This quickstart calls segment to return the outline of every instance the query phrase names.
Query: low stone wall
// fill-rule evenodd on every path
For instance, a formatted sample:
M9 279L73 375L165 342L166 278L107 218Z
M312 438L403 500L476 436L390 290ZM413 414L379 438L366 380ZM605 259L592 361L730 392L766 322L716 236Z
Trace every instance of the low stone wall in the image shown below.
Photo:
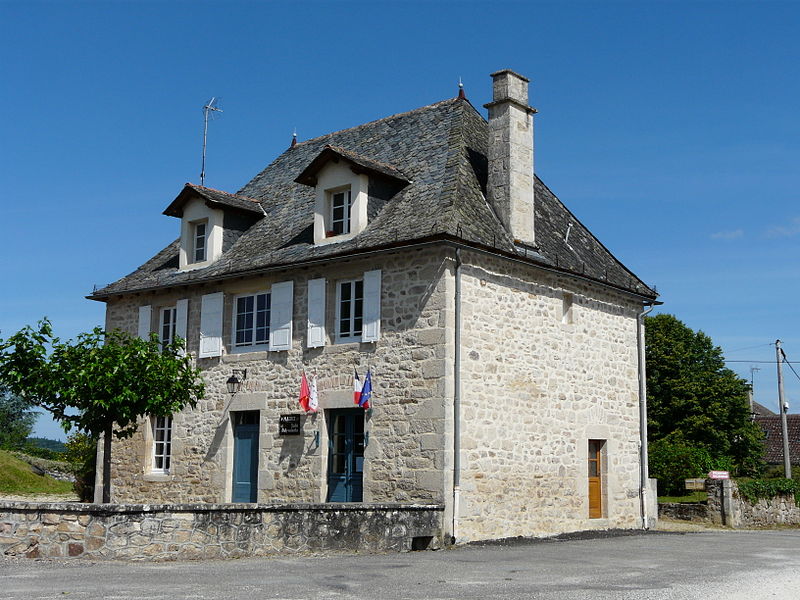
M766 527L778 525L795 525L800 524L800 509L797 505L793 495L780 495L767 500L763 499L753 505L741 497L736 482L731 480L709 480L705 483L708 494L709 513L712 522L736 528L751 528Z
M232 558L331 549L362 551L404 551L441 545L443 505L370 504L300 504L266 505L240 504L218 505L114 505L59 503L0 503L0 551L7 555L29 557L82 557L94 559L163 561L206 558Z
M800 510L793 495L783 495L767 500L761 499L753 505L741 496L736 482L732 480L710 480L706 481L707 504L695 503L667 503L659 505L659 517L691 521L703 521L739 529L766 527L778 525L800 525Z
M710 521L707 504L695 503L661 503L658 507L658 517L662 518L700 522Z

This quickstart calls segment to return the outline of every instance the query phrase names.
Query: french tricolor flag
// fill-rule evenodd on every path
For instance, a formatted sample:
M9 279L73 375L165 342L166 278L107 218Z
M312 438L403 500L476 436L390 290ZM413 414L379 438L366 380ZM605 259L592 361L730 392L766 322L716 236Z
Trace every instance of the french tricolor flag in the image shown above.
M363 384L358 374L356 369L354 367L354 377L353 381L354 389L354 405L360 405L361 396Z

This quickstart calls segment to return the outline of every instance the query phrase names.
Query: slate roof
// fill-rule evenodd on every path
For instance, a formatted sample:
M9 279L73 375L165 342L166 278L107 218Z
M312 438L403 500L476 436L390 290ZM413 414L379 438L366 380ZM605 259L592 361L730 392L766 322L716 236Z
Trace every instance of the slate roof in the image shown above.
M298 183L312 186L316 186L316 175L331 158L338 157L344 158L354 166L356 172L363 172L380 175L407 184L407 179L400 170L390 165L382 163L360 155L347 149L336 146L326 145L322 151L295 180Z
M212 188L186 183L184 188L163 213L168 216L182 217L184 205L192 198L199 197L205 200L207 204L215 208L230 208L263 216L264 213L258 200L217 190Z
M488 123L466 99L455 98L299 143L284 152L234 195L195 186L189 186L212 201L241 208L242 198L258 200L266 215L249 228L218 261L203 269L182 272L177 269L177 240L129 275L93 293L88 297L101 300L111 295L216 279L319 259L331 258L378 248L432 240L457 241L599 281L652 300L658 295L621 264L580 222L537 177L535 181L535 233L538 249L518 248L486 199ZM349 241L317 246L313 244L314 189L294 181L328 147L352 160L398 173L411 183L403 186L372 213L367 228Z
M784 460L782 429L780 414L771 416L756 416L755 421L765 433L765 459L768 464L783 464ZM786 414L789 443L789 453L792 464L800 464L800 414Z
M769 409L763 405L759 403L754 401L752 404L753 408L752 409L753 413L757 416L773 416L777 415L777 413Z

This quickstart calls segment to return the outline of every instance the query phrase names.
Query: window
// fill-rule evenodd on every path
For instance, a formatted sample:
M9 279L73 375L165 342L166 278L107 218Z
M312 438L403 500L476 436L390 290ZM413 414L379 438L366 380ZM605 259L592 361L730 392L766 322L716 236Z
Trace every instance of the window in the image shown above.
M364 284L363 279L340 282L337 287L337 306L336 329L337 339L343 341L359 341L362 335L363 317Z
M234 313L233 342L234 348L239 348L259 346L265 346L269 344L270 333L271 303L271 293L265 292L256 294L239 296L235 298Z
M196 263L206 261L207 253L207 221L200 221L202 222L197 222L192 225L192 262Z
M329 227L327 233L328 237L350 233L351 191L348 189L330 193Z
M152 421L153 429L153 450L152 471L159 473L168 473L170 468L171 456L172 416L166 417L154 417Z
M177 307L169 307L161 310L160 329L159 336L163 348L174 342L177 322Z
M562 299L562 318L561 320L563 324L573 324L573 307L574 299L573 294L568 293L564 292Z

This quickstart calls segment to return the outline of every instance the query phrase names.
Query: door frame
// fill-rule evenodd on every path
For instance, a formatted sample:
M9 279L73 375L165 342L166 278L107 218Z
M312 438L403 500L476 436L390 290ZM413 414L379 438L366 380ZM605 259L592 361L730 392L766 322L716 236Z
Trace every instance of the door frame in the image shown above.
M348 407L346 408L335 408L325 409L324 414L324 424L323 428L324 432L325 454L323 458L322 478L323 482L323 492L322 497L326 503L336 502L330 500L331 491L330 478L330 471L333 458L333 438L331 431L337 415L360 415L363 420L363 451L366 452L367 438L367 424L366 411L358 407ZM366 463L364 455L362 455L361 484L361 500L347 500L347 502L364 502L365 491L364 490L364 474L366 470Z

